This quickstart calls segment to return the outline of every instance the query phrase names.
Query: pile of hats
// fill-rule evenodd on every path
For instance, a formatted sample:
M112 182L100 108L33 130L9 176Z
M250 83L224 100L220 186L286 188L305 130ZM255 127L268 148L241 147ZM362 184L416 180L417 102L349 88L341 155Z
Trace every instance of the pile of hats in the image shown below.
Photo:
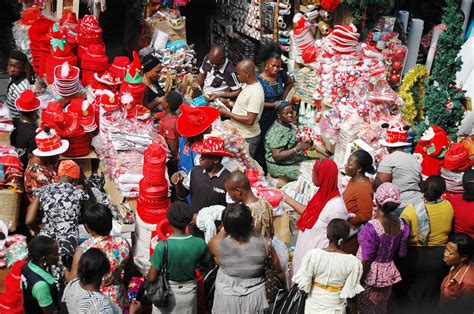
M105 44L92 44L88 46L86 53L82 55L81 63L82 77L82 82L84 86L93 83L95 80L95 75L101 75L107 70L108 62L108 58L105 53Z
M78 23L77 18L75 13L69 10L64 10L63 15L60 21L62 26L63 26L67 29L72 33L77 34L78 32Z
M133 53L133 61L129 66L125 75L124 81L121 85L120 91L121 99L123 98L122 103L126 106L127 112L127 118L131 118L136 117L138 112L136 107L142 106L145 92L145 85L143 82L142 69L140 61L138 55L135 50ZM125 95L129 95L131 97L122 97Z
M68 149L63 154L64 156L71 157L78 157L87 155L90 151L91 138L88 132L83 128L77 115L71 111L63 112L61 103L50 102L42 113L42 120L45 125L54 129L62 139L66 139L69 143ZM94 115L93 113L91 118L87 112L88 118L81 120L85 124L89 124L91 129L93 129L95 124L92 120ZM78 106L74 104L73 109Z
M54 22L50 20L45 17L41 16L34 21L28 31L28 33L30 40L30 48L32 56L32 62L33 68L35 72L42 76L45 70L44 65L46 63L42 63L42 60L44 60L44 56L49 54L50 47L49 40L44 43L45 47L42 46L41 40L44 34L46 36ZM43 64L42 68L39 66ZM43 70L43 72L40 71Z
M103 44L102 37L102 30L96 17L91 15L85 15L83 19L80 20L78 31L77 39L78 47L78 55L81 59L87 54L87 50L90 44Z
M78 117L79 123L83 128L86 133L91 133L97 130L97 125L95 116L96 116L94 107L88 101L81 98L73 98L65 111L74 113Z
M70 66L68 62L66 62L61 65L56 66L54 70L54 86L59 95L66 97L74 95L80 90L81 86L79 77L80 71L78 67L74 66Z
M6 290L0 293L0 313L20 314L23 313L23 302L21 286L21 269L26 262L27 261L22 260L14 263L12 267L10 272L6 275L4 286Z
M70 36L69 36L67 31L64 27L60 27L56 22L52 27L50 35L51 35L50 44L50 53L46 55L45 70L46 79L51 85L54 81L54 74L56 67L66 63L73 66L76 66L78 61L77 57L73 52L74 44L75 46L74 39Z
M166 160L167 156L166 149L162 144L155 143L149 145L147 149L144 151L143 178L139 183L139 195L137 207L137 213L144 222L151 224L155 224L166 217L166 213L170 203L168 195L169 184L166 178Z
M125 73L130 63L129 57L124 56L118 56L114 58L113 63L108 65L107 71L106 71L100 75L97 73L94 74L95 81L92 84L92 88L96 89L117 90L125 77Z

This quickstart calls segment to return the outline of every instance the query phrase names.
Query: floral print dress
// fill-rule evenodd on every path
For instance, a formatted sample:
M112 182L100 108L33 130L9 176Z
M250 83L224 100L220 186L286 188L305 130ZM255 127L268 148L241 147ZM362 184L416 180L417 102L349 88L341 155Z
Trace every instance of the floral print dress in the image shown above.
M27 195L29 201L31 202L33 197L33 192L38 189L52 183L56 181L56 173L53 167L49 166L39 165L37 157L33 157L30 161L25 171L24 176L24 183L25 191Z
M277 119L273 124L266 134L265 141L265 157L268 171L272 177L279 177L281 176L286 177L291 180L297 180L299 175L299 170L300 162L307 159L303 152L299 152L282 162L275 161L272 155L272 149L285 149L285 150L294 148L298 144L298 139L296 135L296 129L291 126L283 126Z
M81 247L85 253L89 248L95 248L99 249L105 253L110 263L110 272L104 277L101 289L101 292L107 296L116 304L123 309L127 302L127 289L122 282L126 265L130 255L130 247L127 241L120 237L115 237L110 235L108 236L103 236L91 237L81 244Z
M88 194L69 183L52 183L34 191L33 196L39 198L41 220L42 226L39 234L51 237L58 243L60 257L66 256L72 256L79 242L78 222L81 208L81 202L89 199ZM60 258L57 265L53 265L52 272L60 292L64 289L63 264Z

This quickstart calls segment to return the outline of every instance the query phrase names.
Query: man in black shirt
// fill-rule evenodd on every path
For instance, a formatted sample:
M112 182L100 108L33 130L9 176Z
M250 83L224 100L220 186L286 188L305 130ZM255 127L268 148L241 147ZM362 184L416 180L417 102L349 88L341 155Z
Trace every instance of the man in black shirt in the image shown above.
M208 55L204 59L197 80L197 82L208 101L213 101L219 97L235 99L241 91L241 85L237 77L235 68L231 61L225 56L224 48L217 45L212 47Z
M200 154L200 165L194 167L186 178L179 172L174 174L171 179L176 188L176 192L179 197L184 199L189 192L191 198L190 207L193 214L193 221L190 226L190 230L193 235L204 237L203 233L195 226L195 222L197 214L202 208L214 205L218 205L227 206L227 196L224 184L230 172L223 167L221 162L224 157L233 157L233 154L225 149L223 140L216 137L209 136L202 142L197 143L193 146L193 150Z

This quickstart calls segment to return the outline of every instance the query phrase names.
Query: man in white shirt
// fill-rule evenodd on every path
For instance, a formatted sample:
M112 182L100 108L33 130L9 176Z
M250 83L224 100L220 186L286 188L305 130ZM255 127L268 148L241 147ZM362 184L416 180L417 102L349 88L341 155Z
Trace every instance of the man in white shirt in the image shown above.
M261 132L259 122L264 106L264 91L256 76L255 65L253 61L249 59L243 59L237 66L237 75L240 82L245 84L236 101L231 111L224 108L220 109L221 117L229 117L233 126L238 129L249 145L249 152L252 157L255 158L257 147L260 141L260 134Z

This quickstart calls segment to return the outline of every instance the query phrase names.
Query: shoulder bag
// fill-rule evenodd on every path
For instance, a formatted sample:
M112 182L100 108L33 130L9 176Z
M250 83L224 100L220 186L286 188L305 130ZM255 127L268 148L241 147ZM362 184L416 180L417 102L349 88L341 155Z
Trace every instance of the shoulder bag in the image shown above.
M168 261L168 245L167 240L164 240L164 248L163 263L160 272L156 281L155 282L145 281L145 296L157 307L166 307L168 303L168 298L170 293L169 290L167 271Z

